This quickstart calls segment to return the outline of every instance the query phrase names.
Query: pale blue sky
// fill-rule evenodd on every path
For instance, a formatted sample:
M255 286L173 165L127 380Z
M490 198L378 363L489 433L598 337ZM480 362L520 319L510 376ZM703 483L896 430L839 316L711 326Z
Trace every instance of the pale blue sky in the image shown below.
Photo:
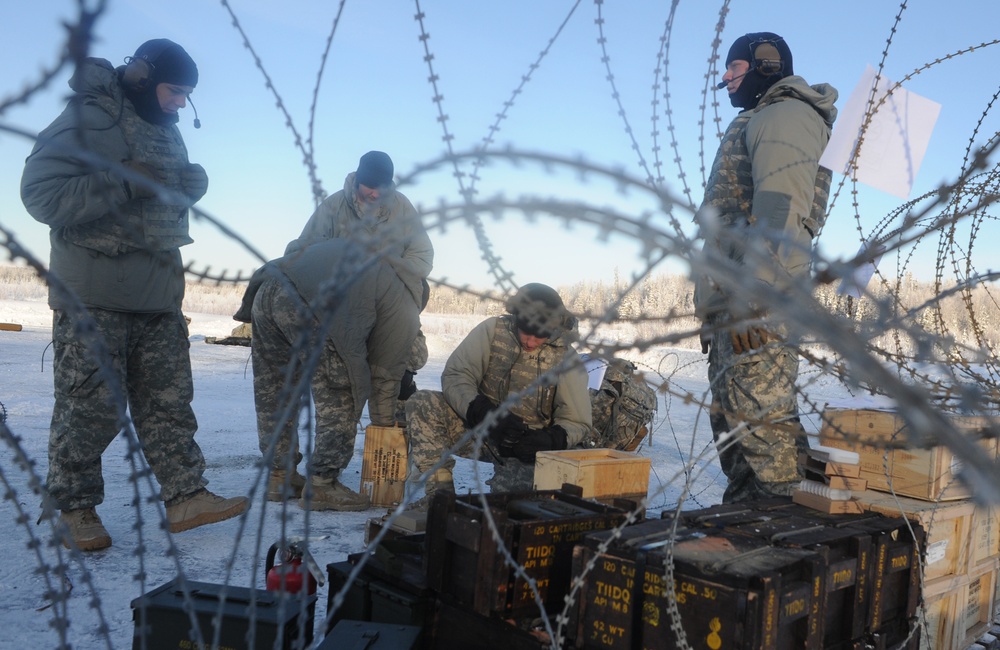
M499 1L423 0L419 3L454 149L464 152L480 144L525 75L532 74L507 110L495 143L556 156L583 156L590 162L646 178L638 158L653 166L652 109L654 74L672 3L662 0L609 1L600 5L613 80L639 149L634 151L602 61L597 6L592 0ZM190 108L182 113L181 125L192 160L204 165L212 181L200 207L242 235L267 258L280 255L287 241L296 237L314 207L309 181L294 139L222 2L203 0L109 0L91 53L117 64L148 38L168 37L183 45L198 63L202 80L193 95L203 127L195 131ZM390 153L400 176L441 155L445 147L413 2L402 0L350 0L344 5L318 96L314 136L318 174L327 193L337 191L364 151L376 148ZM668 87L681 163L694 202L701 201L703 174L717 147L714 101L723 127L736 113L724 93L710 95L702 129L704 90L722 74L705 79L721 9L726 11L720 56L737 36L749 31L774 31L784 36L793 51L795 71L812 83L829 82L841 91L841 106L868 65L878 66L900 7L899 3L847 0L835 3L784 0L717 2L679 1L670 32ZM301 133L306 138L320 59L340 3L330 0L231 0L230 4ZM623 276L641 268L638 244L620 236L600 242L595 229L540 217L534 224L510 217L484 221L495 250L519 284L533 280L564 286L579 280L612 280L616 266ZM903 86L942 105L942 112L911 197L958 175L970 137L981 145L998 129L994 113L973 133L996 90L1000 46L990 46L931 67ZM986 1L947 3L908 3L886 58L885 75L896 81L938 58L997 37L1000 5ZM75 21L77 2L48 0L8 8L0 51L7 63L0 71L0 95L13 96L54 60L62 39L61 21ZM651 207L648 197L619 195L614 185L589 177L583 183L571 174L549 175L536 166L497 165L480 170L480 196L556 195L638 213ZM48 260L47 228L26 216L17 194L20 175L31 141L0 131L0 225L12 231L39 259ZM900 201L880 192L864 190L857 198L863 218L859 234L849 191L845 188L820 243L826 254L847 257ZM467 226L456 222L445 232L430 230L437 251L433 277L485 287L491 282ZM197 243L182 250L195 267L248 274L259 262L201 221L192 230ZM0 113L0 125L36 132L48 124L65 105L67 70L27 105ZM415 204L459 203L458 182L446 171L423 175L403 190ZM682 188L667 134L661 67L658 120L665 187L679 195ZM936 243L924 241L918 253L928 260L911 270L932 273ZM575 5L575 11L535 71L530 70ZM658 267L661 272L685 272L677 261ZM677 210L676 216L687 225L689 214Z

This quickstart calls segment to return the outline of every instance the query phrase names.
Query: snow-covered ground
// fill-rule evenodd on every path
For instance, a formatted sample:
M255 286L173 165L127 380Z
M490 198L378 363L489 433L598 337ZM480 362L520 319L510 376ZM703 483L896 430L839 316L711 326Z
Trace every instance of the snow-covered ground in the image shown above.
M8 411L7 425L15 437L3 446L0 473L6 496L0 508L0 524L8 531L0 536L4 560L0 573L0 648L58 647L64 642L76 648L130 648L133 632L131 600L183 573L189 580L262 588L264 584L264 558L269 547L284 536L326 537L311 542L311 551L322 568L364 549L364 522L386 511L374 508L364 513L304 512L294 504L284 509L263 500L248 348L207 344L204 338L227 336L236 323L224 316L189 314L195 384L195 410L200 424L197 439L206 457L209 488L224 496L255 493L247 516L170 536L159 527L164 512L145 479L136 486L125 440L120 436L103 455L106 498L98 510L115 543L106 551L77 556L52 543L52 525L38 521L40 500L30 487L33 481L44 481L47 467L46 447L52 406L51 315L44 301L0 301L0 322L22 323L21 332L0 331L0 400ZM678 396L688 394L703 400L706 390L704 356L694 350L658 348L628 356L657 381L669 380L670 391L661 395L655 431L637 452L652 459L649 498L651 515L676 504L688 479L687 509L720 503L724 482L712 449L707 413L695 403L687 403ZM431 359L415 378L420 388L438 388L446 355L480 318L426 314L423 318ZM342 478L349 487L359 488L364 434L357 437L354 458ZM459 460L455 484L461 492L476 489L472 461ZM843 396L842 388L815 386L813 399ZM317 620L325 616L326 587L320 588ZM51 593L67 594L65 604L52 604ZM71 623L62 638L57 621L64 617ZM480 464L480 479L490 477L489 465ZM807 427L815 431L815 416L805 418ZM135 507L137 489L141 506Z

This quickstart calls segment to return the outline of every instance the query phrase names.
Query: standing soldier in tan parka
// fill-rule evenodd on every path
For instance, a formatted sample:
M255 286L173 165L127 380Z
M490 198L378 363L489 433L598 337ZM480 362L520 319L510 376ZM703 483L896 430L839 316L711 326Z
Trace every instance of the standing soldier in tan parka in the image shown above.
M809 280L812 242L824 221L832 173L818 165L836 117L837 90L827 84L809 86L802 77L794 76L790 49L781 36L767 32L741 35L729 50L723 79L733 106L744 109L727 128L711 170L701 211L704 218L716 224L704 246L707 269L726 269L730 280L706 271L696 281L695 306L704 324L702 348L709 353L709 379L713 398L711 422L723 469L729 480L723 502L737 502L791 493L800 479L797 463L798 450L806 446L805 433L799 421L795 385L798 374L798 354L794 346L786 343L786 327L769 315L768 305L752 299L756 292L737 287L732 277L746 278L777 296L783 288Z

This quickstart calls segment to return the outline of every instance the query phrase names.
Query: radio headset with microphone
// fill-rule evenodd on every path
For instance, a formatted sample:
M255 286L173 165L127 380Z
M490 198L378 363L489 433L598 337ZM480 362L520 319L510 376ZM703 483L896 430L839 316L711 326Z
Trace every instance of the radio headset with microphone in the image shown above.
M774 40L761 40L750 43L750 49L752 54L749 68L746 72L728 81L722 81L715 85L717 89L723 89L731 82L739 79L756 70L764 77L769 77L781 73L785 67Z
M188 103L189 102L194 113L193 125L195 129L201 129L201 124L200 120L197 115L197 110L189 94L187 98Z
M168 49L177 45L165 39L161 42L156 43L138 57L130 56L125 59L126 66L122 74L121 83L138 93L142 93L148 90L151 79L155 66L152 62L156 60ZM197 110L189 95L186 99L191 105L194 115L193 126L197 129L201 129L201 122L197 115Z
M122 83L137 93L142 93L148 90L152 74L155 69L153 62L164 52L175 45L172 41L165 40L155 43L138 57L130 56L125 59L126 66L122 75Z

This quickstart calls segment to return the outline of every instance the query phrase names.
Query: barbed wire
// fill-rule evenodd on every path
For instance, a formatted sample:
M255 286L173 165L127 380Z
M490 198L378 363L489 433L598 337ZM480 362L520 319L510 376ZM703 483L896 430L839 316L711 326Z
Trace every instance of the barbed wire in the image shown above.
M431 232L465 224L472 231L497 290L487 292L448 278L433 278L433 285L499 305L515 284L513 271L500 263L482 221L524 217L593 230L597 241L613 235L638 243L643 267L615 288L607 303L580 312L579 346L601 356L636 355L665 407L660 425L670 433L678 465L653 469L665 476L616 530L573 583L563 610L548 613L538 584L503 543L476 464L473 471L483 512L504 563L528 585L553 648L563 646L571 616L598 556L653 503L678 514L698 502L718 477L713 441L690 430L692 424L672 410L693 409L696 430L714 408L706 391L683 387L682 378L695 362L680 365L674 349L694 341L703 330L689 301L657 313L630 309L645 282L665 260L682 261L694 276L706 273L729 291L751 297L788 327L788 341L804 360L798 395L804 416L823 416L822 382L829 382L848 392L892 397L907 422L907 434L883 442L886 476L890 450L946 445L963 464L962 480L979 501L1000 504L999 468L953 421L952 415L970 413L985 417L985 434L996 437L1000 393L994 336L1000 314L993 286L1000 272L981 269L973 252L996 218L992 211L1000 194L993 157L1000 140L991 135L983 145L975 144L1000 93L994 94L975 125L954 181L926 191L874 222L863 220L856 169L872 119L904 82L938 65L1000 43L1000 39L957 50L921 65L878 97L874 86L849 171L831 195L830 211L848 182L858 239L876 246L848 260L824 259L813 249L817 278L776 289L758 285L745 268L767 263L758 247L747 247L746 266L736 266L699 249L702 239L726 236L703 218L692 232L696 206L677 142L670 88L670 51L678 2L672 2L660 42L652 87L652 168L638 143L616 83L601 0L595 0L597 40L611 95L644 178L577 157L494 146L501 125L581 3L576 1L502 106L479 146L467 152L456 149L431 45L428 16L416 0L414 16L446 153L417 163L411 172L399 175L399 187L418 186L427 175L448 168L456 180L459 198L420 208L424 224ZM41 580L58 647L70 647L71 564L80 572L99 641L111 648L113 631L86 559L77 550L63 551L66 528L60 525L35 464L0 403L0 436L12 453L0 467L0 479ZM0 244L10 260L26 263L66 305L78 325L77 337L87 346L114 395L114 406L127 447L132 508L136 513L138 567L131 579L145 593L147 540L143 513L155 508L161 528L166 521L128 409L127 397L86 309L56 275L20 245L11 232L0 225ZM303 326L293 346L297 381L282 385L272 443L255 466L248 495L253 501L265 483L277 433L308 407L310 385L336 308L356 274L380 262L376 254L334 278L322 302L301 306ZM571 173L581 185L608 183L622 196L650 206L639 212L560 198L480 196L477 185L485 168L500 164ZM293 135L293 146L301 152L316 204L326 196L317 172L313 137L321 84L345 3L338 4L319 65L304 137L228 1L220 0ZM21 91L0 102L0 116L13 105L26 104L62 70L87 55L94 24L107 9L103 1L90 11L81 1L76 22L67 25L66 50ZM721 120L713 84L729 3L722 1L706 71L698 124L702 187L705 183L705 133L711 113L719 137ZM895 276L877 270L875 284L856 297L838 296L830 286L887 253L899 256ZM916 248L936 236L934 294L920 299L909 292L907 277ZM514 393L481 426L469 431L413 484L418 489L449 457L471 444L477 458L489 426L521 396ZM241 271L213 271L214 264L191 260L184 268L189 277L205 283L240 284L250 279ZM254 533L254 557L261 557L269 505L239 517L237 538ZM196 207L191 214L264 262L268 261L238 230ZM735 445L757 425L785 426L767 413L747 414L722 445ZM661 99L678 175L671 180L664 176L659 127ZM607 337L608 328L666 323L663 330L625 341ZM329 623L370 558L366 553L331 602L324 624ZM45 534L31 525L30 509L18 500L23 489L41 500ZM901 2L874 79L880 80L908 3ZM680 647L687 647L674 591L667 589L669 618ZM73 152L86 162L128 176L128 171L82 148ZM166 548L183 585L189 576L169 533ZM407 504L402 502L368 546L375 549ZM278 506L282 541L291 537L291 513ZM224 565L225 586L230 585L238 557L235 544ZM667 545L663 579L673 584L672 546ZM308 423L304 454L311 457L315 422ZM2 131L31 139L35 135L1 124ZM308 509L302 522L307 532L314 526ZM863 441L855 432L843 431L845 440ZM195 616L189 602L185 610L195 630ZM551 382L564 366L538 381ZM674 180L682 187L676 196L670 188ZM963 319L953 316L957 299Z

